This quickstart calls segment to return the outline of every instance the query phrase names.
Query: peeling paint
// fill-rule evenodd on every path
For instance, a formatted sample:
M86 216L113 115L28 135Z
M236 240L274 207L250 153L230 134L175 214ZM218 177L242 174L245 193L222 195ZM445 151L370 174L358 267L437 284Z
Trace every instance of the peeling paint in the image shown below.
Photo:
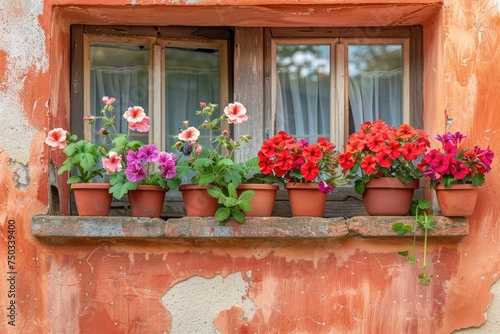
M4 124L8 124L2 128L2 136L0 136L0 146L11 158L25 164L29 161L30 145L37 131L30 124L23 109L23 90L28 71L33 69L44 72L48 70L48 59L46 53L45 34L39 25L38 17L43 11L43 0L25 0L21 1L3 1L0 13L0 26L4 29L0 35L0 51L5 52L8 66L5 70L4 79L0 93L0 108ZM23 140L19 140L19 134L23 134Z
M229 310L233 307L241 308L245 317L249 319L253 318L256 309L256 305L247 295L250 288L250 284L244 280L241 273L235 273L224 277L217 275L212 278L206 278L198 276L191 277L188 279L175 285L162 296L161 302L170 313L172 319L170 330L170 334L199 333L219 333L214 323L215 319L222 311ZM245 274L250 277L250 271Z
M29 185L30 181L29 172L29 168L21 163L14 161L16 160L13 160L9 161L8 166L13 172L13 178L16 188L17 188L23 192L25 192L28 185Z

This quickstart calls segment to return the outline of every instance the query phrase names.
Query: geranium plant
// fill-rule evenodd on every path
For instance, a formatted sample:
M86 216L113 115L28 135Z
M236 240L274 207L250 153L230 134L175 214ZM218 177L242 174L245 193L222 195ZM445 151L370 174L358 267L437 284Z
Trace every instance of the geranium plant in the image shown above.
M431 180L431 188L435 188L439 184L449 188L454 184L465 184L469 183L476 187L481 186L485 180L485 174L490 172L494 154L489 148L483 149L477 145L473 149L461 147L462 140L468 136L459 132L453 133L448 132L443 135L437 135L436 138L443 146L439 149L432 149L427 153L418 167L422 171L424 176L429 176Z
M92 143L84 140L78 140L76 135L68 133L68 131L61 128L54 128L48 132L45 143L52 148L52 150L62 149L64 153L67 157L63 164L58 170L59 175L66 171L69 172L77 168L78 173L70 176L67 180L67 184L80 183L86 183L91 181L94 177L103 175L106 169L98 167L99 158L103 157L103 154L98 145Z
M281 179L285 182L318 182L320 191L327 193L333 191L335 187L346 184L345 175L338 170L338 160L339 154L335 149L335 145L323 137L318 139L316 143L310 145L306 139L296 140L283 130L277 134L263 142L258 154L260 174L274 176Z
M360 194L364 193L366 183L375 177L394 177L406 184L422 176L422 172L416 166L430 146L427 134L422 130L414 128L407 124L403 124L398 128L389 126L382 120L375 121L363 123L358 131L350 136L344 151L339 158L339 162L344 171L349 172L349 178L355 180L355 191Z
M115 123L116 115L113 115L115 98L104 96L102 100L104 105L100 116L85 116L83 120L93 125L97 120L103 120L103 126L100 130L101 136L109 139L109 143L100 145L84 140L78 140L76 135L70 134L61 128L56 128L50 131L45 141L54 150L60 148L68 156L57 173L70 172L76 169L78 173L71 175L68 179L67 183L88 182L96 176L108 175L111 186L110 191L116 199L120 199L130 190L136 189L139 184L150 184L172 189L178 187L182 173L176 173L176 164L177 158L175 154L160 152L155 145L145 145L142 141L130 141L130 131L149 132L149 118L145 113L143 108L139 106L130 107L123 115L129 125L126 133L120 133L116 130ZM102 167L98 167L100 157L102 161Z
M185 154L188 158L183 161L194 174L191 179L191 183L203 186L212 185L208 190L209 194L218 199L219 203L224 205L217 210L215 217L218 221L224 221L231 217L242 223L245 219L243 211L251 211L251 206L247 201L253 197L253 191L245 191L238 197L236 187L241 184L245 175L245 165L234 161L234 152L241 147L241 143L250 141L250 135L241 136L238 141L233 140L228 129L223 129L223 124L239 124L248 120L245 107L239 102L231 103L225 107L223 115L213 115L219 105L210 103L200 102L201 110L195 113L205 119L198 127L189 126L187 121L183 122L184 129L176 136L177 142L172 146ZM204 145L199 139L202 128L208 130L208 145Z

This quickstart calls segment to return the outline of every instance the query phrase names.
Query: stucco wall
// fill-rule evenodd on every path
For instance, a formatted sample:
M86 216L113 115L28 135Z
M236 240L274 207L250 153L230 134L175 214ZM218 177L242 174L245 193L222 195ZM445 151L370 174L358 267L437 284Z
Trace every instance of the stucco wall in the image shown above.
M500 267L499 178L497 161L480 193L478 206L470 219L470 235L457 240L432 239L429 246L433 277L430 287L419 286L415 269L395 252L406 247L409 240L362 239L350 238L320 240L270 241L266 240L224 241L219 240L199 241L188 240L80 241L37 240L30 233L31 216L48 212L49 159L61 162L61 156L53 156L42 143L48 128L69 124L69 23L106 24L215 24L250 26L265 25L312 25L321 26L422 24L424 28L424 128L430 135L445 131L445 110L453 119L448 130L469 133L468 143L486 146L499 153L500 118L496 109L500 102L500 47L500 2L483 0L429 1L350 1L346 0L312 1L224 1L25 0L0 2L0 111L3 120L0 139L0 333L156 333L160 332L245 333L449 333L457 329L482 326L477 332L498 332L499 297L497 281ZM15 263L13 268L7 261L9 236L15 236ZM8 324L12 300L15 304L15 326ZM65 185L60 184L62 197L68 194Z

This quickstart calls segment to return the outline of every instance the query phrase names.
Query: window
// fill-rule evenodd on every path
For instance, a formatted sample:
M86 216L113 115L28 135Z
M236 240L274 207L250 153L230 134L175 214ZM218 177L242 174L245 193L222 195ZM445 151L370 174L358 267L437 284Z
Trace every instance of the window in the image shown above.
M233 95L237 101L242 90L263 93L262 101L251 101L255 123L247 127L256 127L255 148L259 146L263 139L281 130L312 140L326 135L340 147L362 122L381 118L396 127L404 121L421 128L422 120L422 27L365 28L306 29L290 28L247 28L203 27L117 27L76 25L72 27L73 50L72 59L73 83L77 83L72 92L72 132L83 134L83 127L80 116L99 113L102 104L101 97L106 95L118 98L115 108L124 112L128 106L139 105L144 107L151 119L151 132L137 135L141 140L157 144L163 149L169 149L183 120L188 120L197 125L200 121L194 113L201 101L216 103L223 106L232 101L234 80L239 80L239 91ZM262 76L250 76L240 65L247 54L234 50L233 44L239 44L237 32L245 29L257 37L263 35L253 55L257 61L245 61L266 74ZM98 142L100 125L96 124L85 136ZM257 152L244 152L249 156ZM120 126L125 127L123 119Z
M72 94L72 109L77 112L82 108L85 115L99 115L103 105L101 99L104 96L116 97L114 107L118 118L131 106L142 106L150 118L150 131L146 133L131 132L131 138L145 142L154 143L163 149L169 149L175 142L174 138L185 119L192 124L199 124L200 120L194 113L200 108L199 102L207 102L223 105L228 104L229 78L228 49L232 39L232 31L225 28L211 29L211 38L204 37L203 28L166 28L162 31L157 28L131 28L127 30L104 27L74 26L71 31L73 40L79 39L83 41L83 58L71 69L74 77L79 69L83 75L79 76L77 82L84 87L83 98L76 104L79 98L76 94ZM96 142L105 141L99 131L103 122L96 122L90 127L85 127L84 137ZM127 123L124 118L115 122L118 132L125 133L127 129Z
M410 73L410 68L415 68L414 64L422 61L416 53L412 54L410 29L397 34L380 37L346 36L342 30L327 32L316 30L307 30L307 39L298 29L271 29L267 42L271 47L271 56L267 67L271 69L270 91L272 95L270 102L273 115L268 125L273 133L284 130L299 137L313 140L321 136L330 137L340 148L350 133L355 132L363 122L381 118L391 125L398 126L404 122L409 122L415 125L415 117L411 120L410 114L420 115L421 111L416 109L417 103L413 101L413 108L410 107L412 100L421 100L417 91L411 96L411 88L421 86L421 73ZM414 33L413 43L421 43Z

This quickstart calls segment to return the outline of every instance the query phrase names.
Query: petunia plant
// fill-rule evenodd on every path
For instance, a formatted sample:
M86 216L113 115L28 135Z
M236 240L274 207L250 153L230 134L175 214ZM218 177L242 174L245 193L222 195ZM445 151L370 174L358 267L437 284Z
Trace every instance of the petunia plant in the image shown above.
M147 145L140 141L130 140L130 131L149 132L149 118L141 106L129 107L122 116L127 120L127 133L120 133L116 130L113 103L115 99L104 96L103 101L105 105L101 112L101 116L88 116L84 119L91 124L100 119L104 121L104 125L100 130L101 135L108 138L111 144L110 148L101 147L107 156L101 160L109 178L111 186L110 191L116 199L120 199L131 190L135 190L141 184L155 185L165 188L174 189L178 187L181 182L182 172L177 173L176 165L177 161L176 155L158 149L154 144Z
M234 188L243 182L246 171L244 163L234 161L234 155L236 150L240 149L242 143L251 140L249 135L241 136L237 142L232 138L229 130L223 127L223 123L232 124L240 124L248 120L245 107L239 102L231 103L224 108L224 113L220 115L214 115L219 105L210 103L200 102L201 109L195 113L205 119L198 127L189 126L187 121L183 122L184 129L176 136L177 142L172 146L182 152L186 158L181 161L178 166L186 165L193 174L191 178L191 183L203 186L211 186L208 190L211 196L217 198L222 206L217 210L215 218L220 221L226 221L230 216L239 222L243 222L245 218L243 210L250 211L251 207L247 201L253 197L253 191L248 190L238 196ZM200 131L204 129L208 130L208 145L204 145L200 140Z
M339 154L335 149L335 145L323 137L318 139L316 143L310 144L304 138L298 141L286 132L282 131L274 136L264 141L258 153L259 165L261 174L266 175L271 175L281 179L285 182L318 182L320 191L327 193L333 191L335 187L346 184L345 175L338 170L338 160Z
M443 146L439 149L433 149L427 153L418 167L422 171L424 176L430 177L431 181L431 188L435 188L439 184L449 188L454 184L465 184L469 183L476 187L481 186L485 180L485 174L491 171L491 165L495 154L489 148L483 149L477 145L473 149L461 147L462 140L468 136L459 132L454 133L448 132L443 135L437 135L436 138Z
M349 173L349 178L355 180L355 189L358 194L364 194L365 186L372 178L383 177L396 177L405 184L421 177L422 173L417 167L418 162L423 156L430 145L427 135L423 130L416 129L407 124L403 124L398 128L389 126L383 120L377 120L373 122L366 122L361 125L360 130L354 133L349 137L348 142L339 158L339 163L344 170Z

